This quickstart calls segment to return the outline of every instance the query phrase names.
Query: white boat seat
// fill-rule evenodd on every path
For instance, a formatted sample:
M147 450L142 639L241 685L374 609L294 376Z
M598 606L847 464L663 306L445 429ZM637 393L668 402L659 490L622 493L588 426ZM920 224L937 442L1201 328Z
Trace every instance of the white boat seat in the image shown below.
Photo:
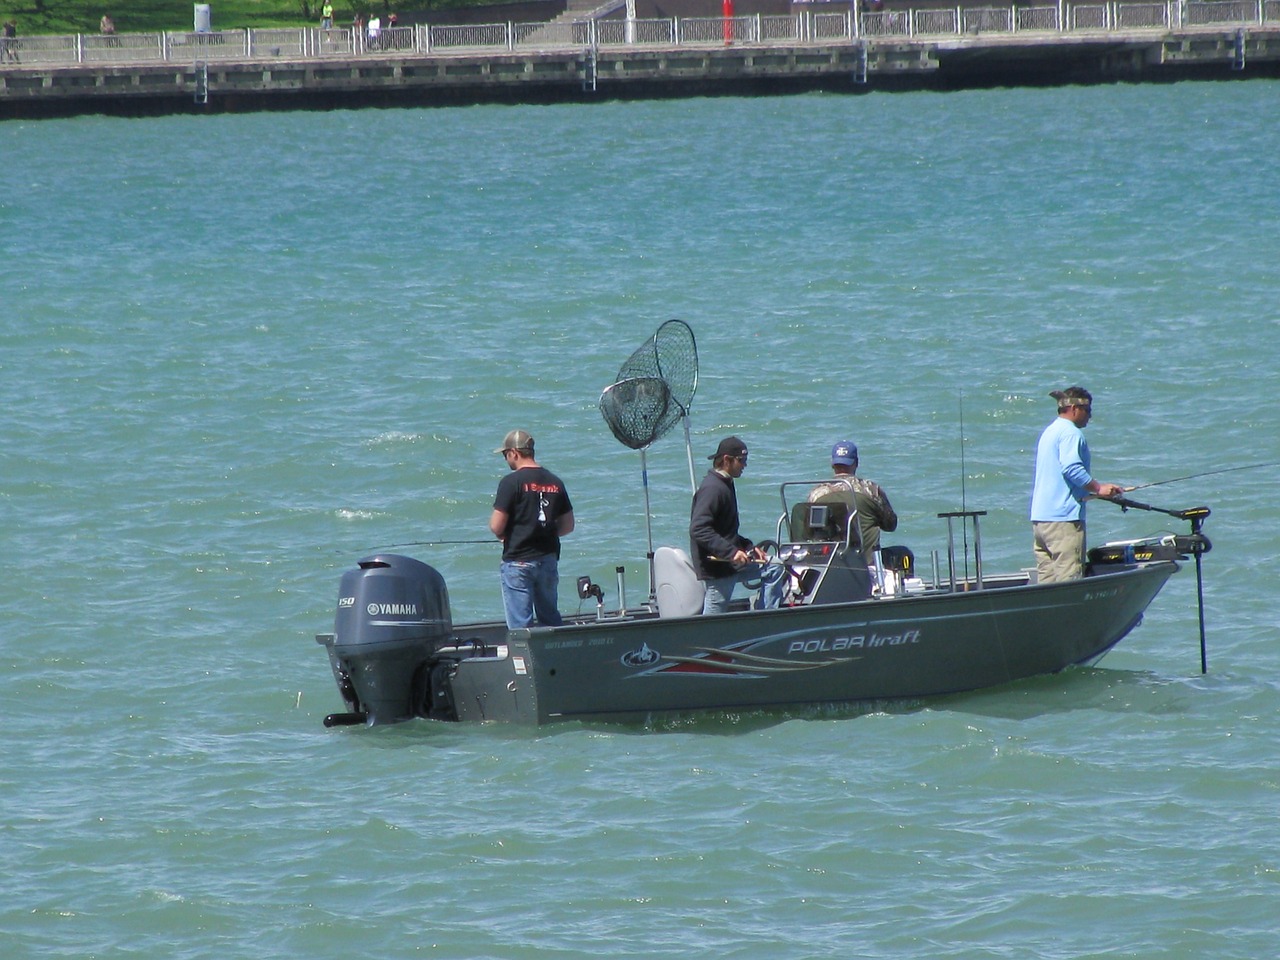
M690 558L685 550L671 547L659 547L654 552L655 597L660 618L685 617L701 614L703 607L706 589L705 584L698 580Z

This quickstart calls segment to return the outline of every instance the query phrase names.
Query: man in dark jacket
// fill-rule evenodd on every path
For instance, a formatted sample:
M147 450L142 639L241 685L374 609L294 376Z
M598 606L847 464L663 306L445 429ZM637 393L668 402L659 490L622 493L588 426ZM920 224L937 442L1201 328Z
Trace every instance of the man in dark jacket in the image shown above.
M780 563L770 563L764 552L739 533L739 516L734 481L743 474L748 456L747 446L739 437L731 436L721 441L717 450L710 458L714 468L709 471L693 497L690 526L691 558L699 580L706 584L703 614L723 613L727 608L737 582L759 578L761 583L758 607L775 607L779 605L785 584L785 569Z

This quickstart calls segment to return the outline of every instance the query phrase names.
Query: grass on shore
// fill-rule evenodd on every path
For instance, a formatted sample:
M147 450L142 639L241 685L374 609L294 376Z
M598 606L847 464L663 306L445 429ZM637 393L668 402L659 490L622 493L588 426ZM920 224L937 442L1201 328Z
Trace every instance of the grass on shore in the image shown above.
M0 0L0 22L17 21L18 35L98 33L101 15L110 14L118 33L130 33L192 30L194 21L193 2L187 0ZM318 25L322 0L210 0L213 29L257 28ZM348 25L355 13L399 13L481 3L485 0L334 0L334 25Z

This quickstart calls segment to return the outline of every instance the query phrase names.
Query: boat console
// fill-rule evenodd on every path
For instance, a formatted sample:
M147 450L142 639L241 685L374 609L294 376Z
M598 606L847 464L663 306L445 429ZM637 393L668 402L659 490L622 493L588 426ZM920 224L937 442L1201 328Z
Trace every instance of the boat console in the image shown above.
M849 602L866 599L872 596L872 574L860 550L846 541L815 541L811 542L791 542L778 545L778 558L787 568L791 580L785 604L800 605Z
M875 567L869 566L863 552L857 510L840 494L827 494L812 501L808 500L808 492L830 480L784 481L780 486L783 511L778 522L778 559L788 567L792 582L788 597L791 605L837 603L900 595L914 574L914 555L910 549L900 546L886 547L877 552ZM803 489L805 498L789 504L788 491L798 487Z

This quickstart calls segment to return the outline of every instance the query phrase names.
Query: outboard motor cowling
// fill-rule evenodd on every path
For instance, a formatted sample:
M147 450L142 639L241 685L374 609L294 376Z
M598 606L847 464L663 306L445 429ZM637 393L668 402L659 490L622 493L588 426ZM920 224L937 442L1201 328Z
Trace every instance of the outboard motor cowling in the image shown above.
M342 576L330 657L340 689L354 711L351 720L363 719L369 725L392 723L423 715L429 706L424 695L435 650L450 639L452 624L447 590L443 577L429 565L405 556L389 554L367 557Z

